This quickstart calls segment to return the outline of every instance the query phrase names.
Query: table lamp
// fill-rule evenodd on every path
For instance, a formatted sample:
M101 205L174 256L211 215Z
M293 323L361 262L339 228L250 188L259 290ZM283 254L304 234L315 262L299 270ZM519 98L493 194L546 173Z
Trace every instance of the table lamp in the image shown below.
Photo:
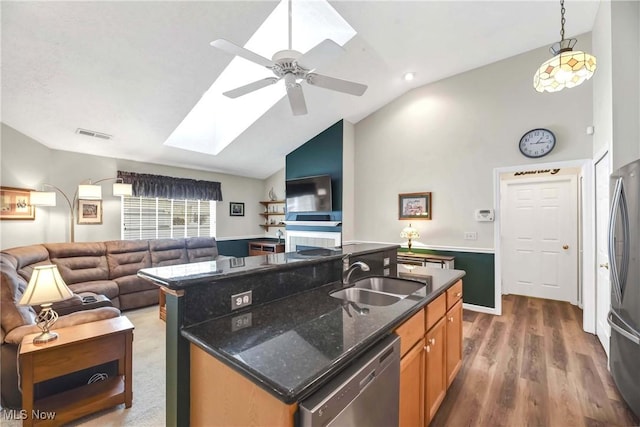
M418 231L418 230L414 228L413 228L410 223L409 226L405 227L400 233L400 237L409 239L408 240L408 252L406 253L411 253L412 239L421 237Z
M52 341L58 338L58 334L49 330L57 320L59 315L51 308L53 302L61 301L72 297L73 293L67 286L61 276L56 265L45 265L35 267L27 287L22 297L19 302L20 305L41 305L41 310L35 320L37 325L43 332L34 338L33 343L40 344Z

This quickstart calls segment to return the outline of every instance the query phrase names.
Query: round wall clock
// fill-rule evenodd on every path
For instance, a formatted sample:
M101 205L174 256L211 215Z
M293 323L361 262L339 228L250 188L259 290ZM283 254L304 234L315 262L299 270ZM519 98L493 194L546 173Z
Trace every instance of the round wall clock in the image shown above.
M546 155L555 148L556 140L555 135L550 130L542 128L538 128L526 132L521 138L519 142L519 148L521 153L525 156L531 158L538 158Z

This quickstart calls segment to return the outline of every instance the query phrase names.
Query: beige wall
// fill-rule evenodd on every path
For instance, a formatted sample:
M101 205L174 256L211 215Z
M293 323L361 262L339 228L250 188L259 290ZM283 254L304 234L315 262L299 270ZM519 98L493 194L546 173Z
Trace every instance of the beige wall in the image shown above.
M226 238L237 238L260 237L265 234L259 226L261 206L258 202L264 198L264 182L261 180L230 175L80 154L49 149L30 138L3 124L2 128L1 167L1 184L7 186L41 189L44 182L56 185L71 199L78 184L87 179L96 180L115 176L118 170L215 181L221 182L224 201L217 203L216 214L217 237L222 240ZM58 194L56 207L36 207L36 221L0 221L1 248L5 248L43 242L61 242L69 240L69 208L62 196ZM75 225L75 241L100 241L120 238L120 199L112 197L110 181L103 184L103 223L98 225ZM229 217L229 202L245 202L245 217Z
M535 69L549 57L547 46L499 62L412 90L355 125L355 209L357 218L355 236L357 240L404 243L398 234L408 222L398 220L398 193L431 191L433 198L433 221L412 221L422 234L416 246L494 249L493 223L475 222L474 209L494 207L493 192L493 168L591 158L592 152L592 138L586 134L586 127L592 124L592 81L575 88L556 93L538 93L533 89L532 80ZM555 134L558 142L552 153L538 161L529 159L518 153L519 138L527 131L538 127L550 128ZM590 50L590 34L579 36L579 48ZM478 232L478 240L463 240L466 231Z

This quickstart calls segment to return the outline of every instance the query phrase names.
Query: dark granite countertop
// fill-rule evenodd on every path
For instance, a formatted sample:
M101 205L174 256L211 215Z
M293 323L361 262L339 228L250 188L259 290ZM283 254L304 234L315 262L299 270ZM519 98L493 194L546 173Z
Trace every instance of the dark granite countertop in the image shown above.
M465 275L465 271L417 267L411 270L412 278L418 279L422 276L430 276L428 285L408 297L388 306L357 305L369 309L367 314L359 314L345 301L332 297L329 293L343 286L339 283L333 283L243 311L190 326L182 330L182 335L210 354L232 367L288 404L299 401L309 395L337 373L354 358L361 354ZM399 267L401 276L408 271Z
M284 268L290 265L297 265L317 263L332 259L337 259L347 255L360 255L400 247L397 245L360 243L344 245L340 248L321 248L241 258L226 258L220 260L140 269L138 275L155 283L173 289L181 289L193 284L200 284L210 279L218 280L223 278L236 277Z

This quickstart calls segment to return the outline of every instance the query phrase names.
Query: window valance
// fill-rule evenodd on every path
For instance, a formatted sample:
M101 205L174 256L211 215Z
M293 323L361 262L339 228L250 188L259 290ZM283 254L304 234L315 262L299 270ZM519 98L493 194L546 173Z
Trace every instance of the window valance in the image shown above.
M172 177L157 175L118 171L117 174L118 178L122 178L123 182L132 185L133 195L139 197L155 197L169 199L192 200L199 200L222 201L221 182L216 182Z

